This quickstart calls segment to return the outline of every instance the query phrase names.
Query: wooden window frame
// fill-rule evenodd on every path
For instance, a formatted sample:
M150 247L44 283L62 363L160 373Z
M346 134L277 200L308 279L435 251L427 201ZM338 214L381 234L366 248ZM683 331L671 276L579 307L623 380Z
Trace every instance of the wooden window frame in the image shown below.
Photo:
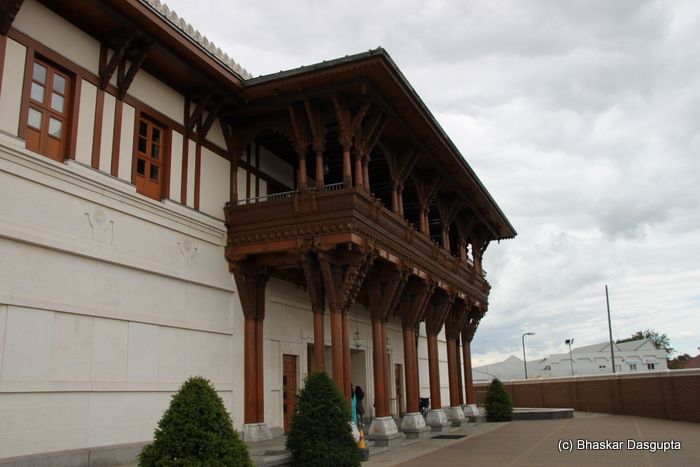
M75 73L28 47L25 64L24 77L18 134L25 142L27 149L56 161L61 162L73 156L77 121L77 100L80 96L78 78ZM49 124L52 119L61 123L61 136L57 138L49 133ZM29 122L29 117L32 110L39 112L41 116L40 128L33 127ZM43 88L43 99L41 103L32 97L32 88L34 84ZM45 73L43 83L34 78L34 70L37 65L44 67ZM54 93L63 100L63 111L59 111L53 107L52 100ZM63 93L58 92L53 85L57 75L65 80ZM49 146L51 142L57 142L58 146L57 151L51 151ZM32 138L32 132L38 132L38 141L33 145Z
M154 200L159 201L169 196L171 154L172 129L157 119L153 118L148 113L138 110L135 118L134 129L132 167L132 183L137 187L137 192ZM155 143L152 139L153 129L158 129L161 135L159 149L160 159L152 158L152 148ZM147 126L146 145L146 152L139 151L139 143L141 136L140 129L143 122ZM154 184L150 176L153 165L158 167L159 179L155 184L157 188L148 185ZM138 172L139 160L144 160L144 172L143 176ZM142 176L145 181L139 181Z

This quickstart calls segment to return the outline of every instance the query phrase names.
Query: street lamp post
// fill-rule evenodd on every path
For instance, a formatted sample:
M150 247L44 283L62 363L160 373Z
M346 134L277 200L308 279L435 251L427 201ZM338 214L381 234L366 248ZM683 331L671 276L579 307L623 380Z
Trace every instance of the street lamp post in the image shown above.
M573 361L571 346L574 342L574 339L572 338L570 339L566 339L565 342L569 347L570 356L571 374L573 376L574 376L574 372Z
M527 372L527 365L525 349L524 338L526 336L531 336L536 334L533 332L527 332L522 335L522 339L523 357L524 363L525 379L528 379Z

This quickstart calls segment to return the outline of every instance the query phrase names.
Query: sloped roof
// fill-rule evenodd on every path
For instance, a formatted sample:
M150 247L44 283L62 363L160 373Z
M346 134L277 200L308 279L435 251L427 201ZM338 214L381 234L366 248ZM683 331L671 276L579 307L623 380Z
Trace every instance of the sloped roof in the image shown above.
M170 9L165 3L158 0L139 0L168 22L172 26L178 30L195 44L221 63L234 73L244 79L251 79L252 75L219 47L210 41L183 18L179 16L176 12Z

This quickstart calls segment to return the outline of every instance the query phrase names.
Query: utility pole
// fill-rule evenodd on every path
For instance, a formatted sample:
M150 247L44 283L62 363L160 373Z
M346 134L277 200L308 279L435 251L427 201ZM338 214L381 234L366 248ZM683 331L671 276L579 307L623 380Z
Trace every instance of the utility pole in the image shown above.
M523 353L524 369L525 379L528 379L527 372L527 365L525 349L524 338L526 336L531 336L536 334L533 332L527 332L522 335L522 343Z
M615 365L614 348L611 325L610 309L609 302L608 287L606 283L605 288L606 297L607 311L608 322L609 332L609 338L611 355L612 363L612 373L616 373Z
M574 340L573 338L569 339L566 339L565 344L569 345L570 359L571 371L571 375L574 376L574 370L572 352L571 345L573 344Z

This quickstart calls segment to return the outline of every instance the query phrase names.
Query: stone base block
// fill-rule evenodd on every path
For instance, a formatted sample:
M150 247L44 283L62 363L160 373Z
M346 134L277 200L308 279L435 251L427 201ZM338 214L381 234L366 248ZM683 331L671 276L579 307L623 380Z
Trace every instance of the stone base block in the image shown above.
M467 423L461 406L453 406L455 407L450 407L445 410L448 421L450 421L452 427L461 427Z
M269 440L273 439L272 433L265 423L250 423L248 424L244 424L242 429L241 436L243 441L248 442L255 442Z
M376 446L393 448L402 446L403 434L399 433L395 420L390 416L386 417L378 417L373 419L367 434L367 439L373 441Z
M446 432L450 430L451 424L448 420L444 410L442 408L437 410L430 410L426 418L426 424L430 427L433 432Z
M420 412L410 413L404 414L400 430L404 433L407 439L422 439L430 437L431 429L426 424L424 418Z
M477 407L476 404L470 404L462 406L462 409L465 417L476 417L480 415Z

